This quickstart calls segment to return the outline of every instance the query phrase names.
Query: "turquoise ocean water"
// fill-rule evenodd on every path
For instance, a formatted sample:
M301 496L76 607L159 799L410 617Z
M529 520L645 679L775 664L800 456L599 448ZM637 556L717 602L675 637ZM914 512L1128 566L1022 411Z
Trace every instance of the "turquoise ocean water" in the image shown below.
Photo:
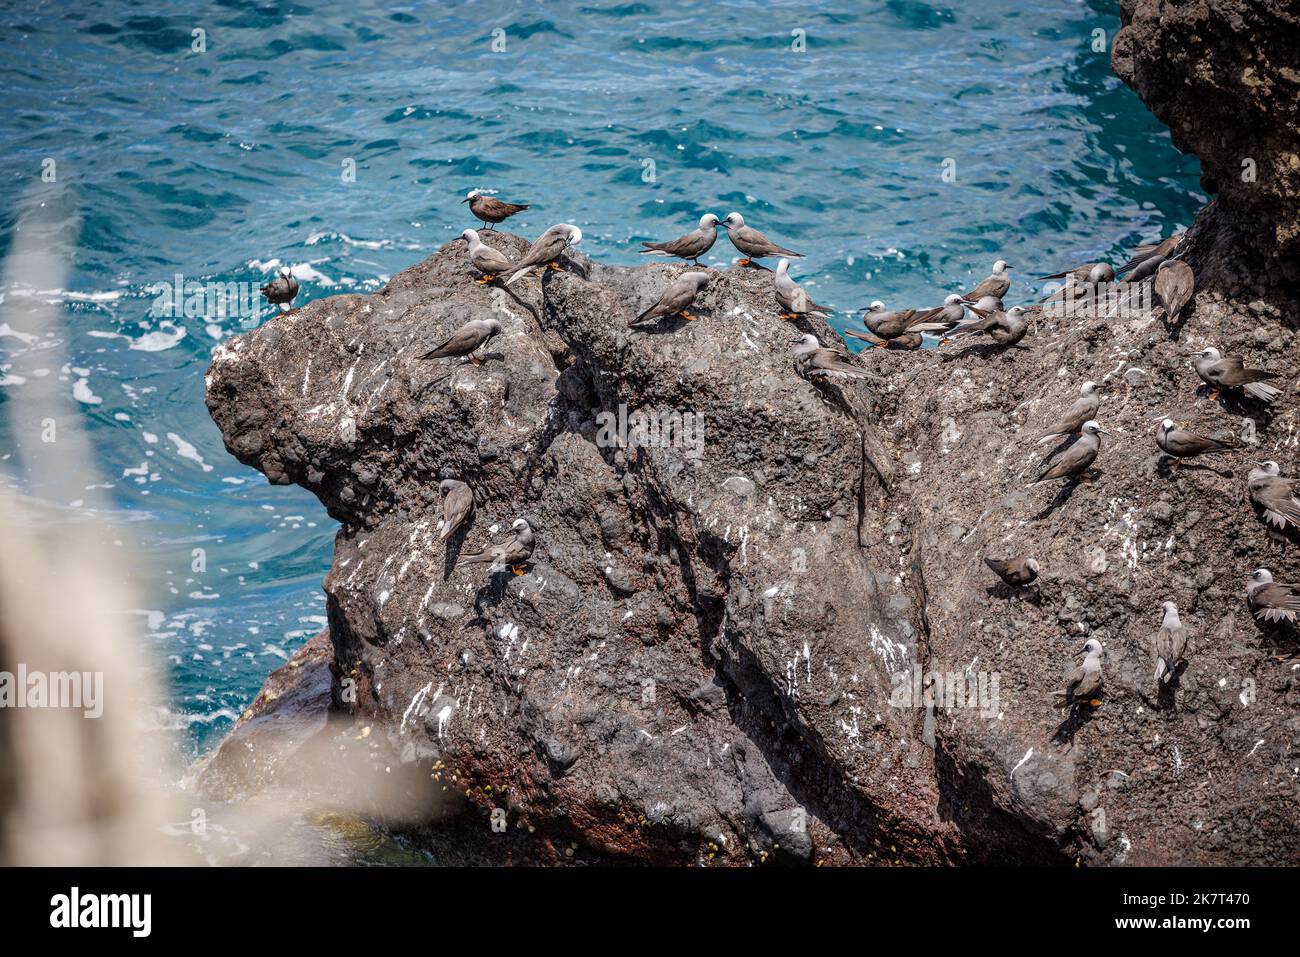
M1109 71L1109 43L1119 25L1114 4L1073 0L992 0L944 5L911 0L827 4L609 2L421 5L249 2L107 3L6 6L0 31L0 257L12 247L22 204L58 186L75 200L81 225L59 254L72 266L66 289L44 290L9 281L0 296L43 297L64 309L67 366L49 368L42 340L0 324L0 482L42 496L20 463L31 450L4 414L17 392L50 375L77 398L115 514L149 561L123 570L140 592L139 632L171 695L157 722L191 756L211 745L251 699L262 679L325 621L320 581L330 562L334 524L306 491L273 486L228 456L203 404L203 375L215 343L257 319L192 310L166 316L155 301L179 273L186 281L260 284L276 266L291 266L304 282L300 302L342 291L371 291L472 224L457 201L474 186L535 206L509 225L531 237L555 221L579 224L589 256L632 264L639 240L680 235L705 212L741 211L752 225L807 255L794 271L818 300L846 310L879 298L894 306L928 306L985 275L994 257L1008 259L1023 279L1103 256L1190 222L1200 203L1195 159L1178 155L1163 128ZM49 501L54 520L77 521L78 505ZM705 259L723 265L736 255L724 237ZM1026 300L1035 289L1018 282L1007 300ZM194 548L204 549L206 568L194 571ZM41 179L53 159L56 185Z

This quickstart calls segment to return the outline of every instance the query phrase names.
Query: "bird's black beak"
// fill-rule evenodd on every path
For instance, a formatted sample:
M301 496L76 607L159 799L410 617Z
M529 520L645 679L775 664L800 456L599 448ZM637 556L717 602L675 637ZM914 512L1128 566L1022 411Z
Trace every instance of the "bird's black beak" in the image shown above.
M470 197L466 197L459 202L462 204L467 203L470 201Z

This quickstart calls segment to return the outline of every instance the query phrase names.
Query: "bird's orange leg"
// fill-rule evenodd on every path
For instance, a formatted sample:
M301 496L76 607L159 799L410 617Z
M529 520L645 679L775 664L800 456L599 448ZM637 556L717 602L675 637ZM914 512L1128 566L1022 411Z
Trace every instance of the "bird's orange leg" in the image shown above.
M485 274L476 282L481 285L486 285L491 283L497 278L493 275Z
M679 313L682 317L689 321L696 321L697 317L685 310L681 310Z
M527 566L526 565L512 565L511 568L513 575L518 576L525 575Z
M557 261L553 260L548 264L550 268L556 271L564 271Z

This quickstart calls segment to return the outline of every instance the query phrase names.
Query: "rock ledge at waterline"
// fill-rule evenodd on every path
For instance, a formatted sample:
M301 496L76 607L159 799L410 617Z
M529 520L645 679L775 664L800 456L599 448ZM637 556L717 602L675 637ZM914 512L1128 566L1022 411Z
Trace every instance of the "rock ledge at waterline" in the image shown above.
M1208 434L1239 434L1277 458L1296 432L1293 338L1268 304L1256 313L1203 293L1178 340L1148 316L1114 321L1050 318L1015 351L949 344L942 352L872 352L858 358L885 380L824 391L797 376L789 349L801 330L838 342L830 329L778 321L766 270L721 271L693 310L700 318L629 332L627 324L682 266L607 267L582 257L503 291L477 285L459 239L370 296L330 296L223 344L209 371L207 402L231 452L275 481L310 488L342 525L326 583L336 712L376 732L363 741L447 787L437 820L407 829L429 847L483 861L938 863L1293 863L1300 858L1295 772L1300 700L1288 640L1256 630L1241 596L1246 573L1283 555L1244 502L1244 479L1189 469L1172 479L1157 467L1154 427L1165 414ZM1100 415L1115 436L1103 446L1098 480L1061 498L1056 487L1024 488L1049 447L1033 440L1089 378L1111 386ZM1286 388L1270 418L1200 397L1186 354L1204 343L1243 354L1283 375ZM598 414L626 409L704 414L702 441L627 450L598 441ZM1049 701L1068 657L1090 635L1106 645L1106 703L1087 721L1070 720ZM1174 709L1156 707L1151 644L1164 598L1177 600L1195 637ZM452 568L455 554L477 550L524 515L539 541L527 574ZM971 675L985 707L911 707L895 681L914 672ZM482 366L417 359L466 319L500 319ZM447 543L438 539L439 479L464 478L478 493L473 525ZM983 555L1034 554L1044 568L1038 593L1008 603ZM230 768L215 760L199 779L228 792ZM489 240L518 257L527 243L504 232ZM507 812L504 833L489 826L494 808Z

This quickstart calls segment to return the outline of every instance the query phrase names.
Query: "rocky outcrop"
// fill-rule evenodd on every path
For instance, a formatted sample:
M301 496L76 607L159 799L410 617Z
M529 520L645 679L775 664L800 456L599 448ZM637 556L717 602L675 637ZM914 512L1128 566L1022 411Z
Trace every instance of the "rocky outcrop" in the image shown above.
M1195 153L1202 162L1204 189L1217 197L1200 217L1191 259L1203 284L1212 282L1254 298L1262 285L1300 287L1300 45L1300 7L1291 0L1122 0L1123 28L1113 41L1113 69L1170 128L1174 144L1183 152Z
M1245 320L1233 303L1203 293L1179 338L1145 313L1112 320L1045 318L1021 348L998 354L978 345L923 353L871 352L858 359L883 377L879 385L814 386L796 374L789 348L802 330L836 341L825 325L779 321L767 271L737 268L718 273L695 310L702 318L633 331L627 325L681 269L669 264L617 269L578 257L508 290L478 286L459 239L371 296L338 296L313 302L219 347L208 376L207 402L231 452L275 481L309 487L341 524L327 588L334 708L379 731L364 739L464 800L411 833L457 859L681 863L1294 863L1300 850L1294 769L1299 719L1292 636L1259 632L1243 606L1243 575L1263 563L1288 561L1245 504L1241 456L1224 463L1233 475L1190 469L1171 477L1158 462L1153 429L1166 414L1205 432L1232 434L1290 465L1296 395L1292 335L1266 302ZM1087 378L1111 385L1101 416L1110 431L1093 485L1025 488L1050 448L1033 440ZM1281 372L1288 390L1273 413L1199 398L1186 353L1209 342ZM1176 696L1155 697L1150 643L1163 599L1177 600L1197 635ZM1095 711L1059 711L1049 696L1085 636L1106 644L1106 703ZM525 575L453 566L525 516L539 542ZM417 359L463 321L492 316L504 325L481 366ZM474 524L447 542L439 539L437 482L462 478L476 490ZM1037 590L1008 597L981 558L1033 553L1045 569ZM488 241L518 256L525 241L500 233ZM651 416L676 428L635 430Z

